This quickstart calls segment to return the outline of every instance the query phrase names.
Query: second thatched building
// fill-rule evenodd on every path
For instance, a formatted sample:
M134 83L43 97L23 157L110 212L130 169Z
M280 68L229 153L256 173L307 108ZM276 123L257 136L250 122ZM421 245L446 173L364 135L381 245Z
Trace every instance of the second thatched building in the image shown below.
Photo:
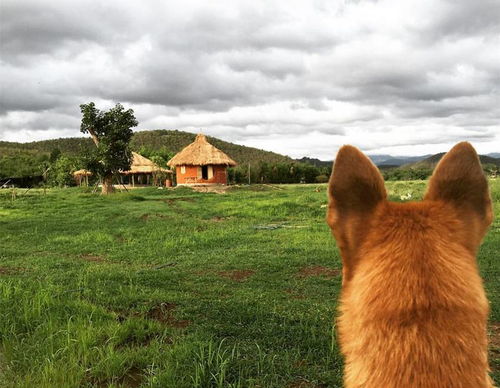
M198 134L194 142L190 144L173 157L167 164L171 167L175 168L176 172L177 185L210 185L227 184L227 167L232 166L237 166L236 162L220 150L209 143L204 135Z

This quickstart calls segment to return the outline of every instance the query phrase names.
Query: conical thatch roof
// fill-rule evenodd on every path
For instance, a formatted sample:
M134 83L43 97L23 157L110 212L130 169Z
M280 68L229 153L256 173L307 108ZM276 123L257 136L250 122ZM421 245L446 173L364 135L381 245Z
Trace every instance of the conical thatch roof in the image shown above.
M172 167L179 165L220 165L235 166L238 164L224 153L209 143L203 134L198 134L194 142L190 144L173 157L167 164Z
M142 173L165 172L170 173L173 171L162 168L157 165L152 161L150 159L146 158L138 153L132 152L133 159L131 165L130 170L121 172L124 174Z

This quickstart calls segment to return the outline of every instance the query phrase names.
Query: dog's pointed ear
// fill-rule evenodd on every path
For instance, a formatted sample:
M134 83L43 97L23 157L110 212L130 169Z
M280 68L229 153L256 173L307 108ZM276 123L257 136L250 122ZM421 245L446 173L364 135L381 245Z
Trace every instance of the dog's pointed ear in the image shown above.
M457 210L469 221L476 220L481 227L483 235L492 221L493 216L492 211L492 205L488 187L488 183L481 166L479 158L476 152L470 143L466 142L461 142L454 146L440 161L430 179L428 190L424 197L425 200L442 201L454 205Z
M354 259L356 251L367 232L370 219L378 204L386 200L386 192L383 179L376 166L357 148L348 145L342 147L337 154L329 184L329 203L327 221L332 230L341 251L343 262L344 280L349 278L354 268Z
M352 146L346 145L341 148L337 155L329 184L329 195L330 203L334 205L340 213L355 212L361 212L368 211L376 206L381 201L386 199L386 193L383 178L375 165L358 149Z

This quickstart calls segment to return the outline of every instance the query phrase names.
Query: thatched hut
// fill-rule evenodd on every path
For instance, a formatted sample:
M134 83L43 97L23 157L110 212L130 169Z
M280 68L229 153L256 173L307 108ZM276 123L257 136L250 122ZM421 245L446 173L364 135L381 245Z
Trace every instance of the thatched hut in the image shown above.
M132 152L132 161L130 170L120 172L120 184L135 186L138 185L148 185L152 183L158 184L158 178L160 175L171 174L174 172L168 169L162 168L149 159L137 153ZM83 169L73 172L77 184L82 185L85 181L88 186L88 177L93 174L89 171Z
M227 184L227 166L237 166L237 163L224 153L209 143L203 134L198 134L194 142L190 144L173 157L167 164L176 169L177 185L212 185Z

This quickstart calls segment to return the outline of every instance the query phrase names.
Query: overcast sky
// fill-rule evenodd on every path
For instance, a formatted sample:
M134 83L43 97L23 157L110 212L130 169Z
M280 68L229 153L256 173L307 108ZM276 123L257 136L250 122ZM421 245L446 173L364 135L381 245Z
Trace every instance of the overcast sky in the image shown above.
M310 156L331 160L341 144L353 144L372 154L417 155L445 151L458 141L470 140L480 153L500 152L500 1L496 0L267 1L126 1L1 0L0 140L24 142L61 137L79 136L80 113L79 104L94 101L99 108L106 109L118 102L135 111L139 124L136 130L157 129L175 129L205 133L228 141L278 152L295 157Z

